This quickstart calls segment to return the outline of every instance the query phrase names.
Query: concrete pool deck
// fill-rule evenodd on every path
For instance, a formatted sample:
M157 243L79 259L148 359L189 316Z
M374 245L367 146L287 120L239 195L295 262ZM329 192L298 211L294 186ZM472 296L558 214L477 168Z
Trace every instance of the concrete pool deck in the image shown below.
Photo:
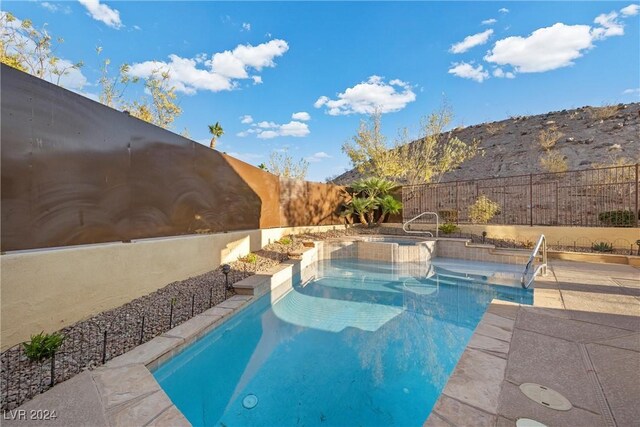
M553 261L547 277L537 279L533 307L494 301L481 321L425 425L432 426L513 426L518 418L531 418L549 425L591 426L632 425L640 416L640 347L640 270L626 265L594 264ZM4 414L2 425L11 426L41 425L52 426L179 426L190 425L160 387L147 369L175 352L185 343L205 333L229 315L247 305L253 297L238 295L180 325L168 332L92 371L87 371L55 387L21 406L26 412L26 420L10 420L17 412ZM529 400L516 387L525 382L537 382L557 390L570 400L574 408L565 412L548 409ZM30 420L30 410L56 410L56 420Z
M519 418L532 419L550 426L634 426L640 419L640 292L640 269L625 265L598 264L552 261L547 276L536 279L533 307L498 301L493 302L477 328L425 425L430 426L514 426ZM574 407L567 411L554 410L530 400L518 389L522 383L537 383L562 393Z

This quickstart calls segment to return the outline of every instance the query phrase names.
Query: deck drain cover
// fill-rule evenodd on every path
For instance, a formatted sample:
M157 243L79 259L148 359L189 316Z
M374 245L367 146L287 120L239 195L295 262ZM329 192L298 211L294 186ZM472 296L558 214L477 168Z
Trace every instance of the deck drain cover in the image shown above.
M519 388L528 398L546 407L557 410L566 411L572 409L572 404L566 398L556 391L541 385L532 383L522 383Z
M245 396L242 402L243 406L248 409L252 409L253 408L258 404L258 400L257 396L253 394L248 394L250 395Z
M526 418L521 418L516 421L516 426L519 427L547 427L546 425L535 420Z

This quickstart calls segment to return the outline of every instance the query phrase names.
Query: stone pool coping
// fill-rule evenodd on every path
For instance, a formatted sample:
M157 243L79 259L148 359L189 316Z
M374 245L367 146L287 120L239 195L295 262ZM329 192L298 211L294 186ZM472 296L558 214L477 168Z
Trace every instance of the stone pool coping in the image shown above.
M3 420L3 425L92 426L186 426L191 425L161 388L150 371L169 358L183 350L188 345L247 307L260 296L271 292L272 300L285 293L294 275L300 275L303 279L314 272L308 269L319 257L319 250L316 246L291 255L299 258L286 261L268 272L246 278L244 290L253 295L236 295L127 353L113 359L100 368L82 373L26 403L18 409L40 409L57 410L59 418L51 421L25 420ZM534 292L534 306L524 307L517 304L494 300L481 320L439 399L425 424L429 426L476 425L514 425L513 416L506 418L501 413L506 387L516 386L506 381L518 316L530 316L521 321L531 322L531 316L543 310L554 323L567 318L565 303L572 304L574 288L566 291L561 288L578 282L571 277L582 270L592 269L584 274L590 278L596 273L592 270L598 267L608 272L611 267L592 264L585 267L577 263L570 263L573 270L562 271L551 269L550 276L538 280ZM600 406L577 413L583 420L594 419L609 421L612 415ZM624 324L614 329L620 336L640 337L635 329ZM619 283L634 279L624 278L621 272L612 282ZM597 325L601 321L581 319L588 325ZM516 396L520 392L509 389L511 395ZM618 304L618 299L612 299L610 304ZM585 278L580 283L592 283Z
M251 302L267 294L271 294L271 300L275 301L291 289L294 277L306 280L314 274L312 267L317 259L317 247L308 247L298 252L290 254L293 258L283 262L264 272L250 276L234 284L237 294L128 352L109 361L104 365L91 371L86 371L58 385L22 405L18 410L25 410L28 415L31 410L55 410L58 418L49 420L17 419L3 419L3 426L21 425L74 426L164 426L179 427L191 425L162 389L151 372L165 361L186 349L188 345L199 339L249 306Z
M514 426L518 418L530 418L548 425L610 426L631 425L640 417L640 409L635 403L640 396L640 383L629 372L636 372L640 366L640 272L632 267L555 261L551 263L549 276L536 279L533 307L493 299L476 329L424 425L429 427L476 426ZM558 391L572 401L573 407L570 411L557 411L535 403L524 396L517 387L524 382L540 383Z

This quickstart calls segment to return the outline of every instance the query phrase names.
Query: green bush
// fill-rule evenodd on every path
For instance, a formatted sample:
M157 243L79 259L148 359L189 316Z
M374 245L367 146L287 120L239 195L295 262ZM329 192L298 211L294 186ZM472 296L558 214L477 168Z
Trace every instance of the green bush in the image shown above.
M489 222L494 216L500 212L500 206L498 203L494 202L484 195L479 196L474 204L470 205L468 208L469 219L474 223L478 223L485 224Z
M290 245L292 243L292 239L288 237L282 237L278 242L283 245Z
M438 211L438 215L441 220L446 223L457 223L459 215L458 214L458 210L454 209L446 209L444 210L440 210Z
M253 253L250 253L243 257L240 257L239 260L243 262L253 264L257 263L257 259L258 259L257 255Z
M46 334L42 332L36 335L31 335L31 338L29 342L23 343L23 348L28 359L32 361L41 361L46 359L52 357L57 350L62 344L65 338L62 334L58 333Z
M604 225L609 226L616 226L620 227L633 226L634 224L634 220L633 213L628 210L616 210L614 211L607 211L599 213L599 219Z
M605 242L598 242L600 243L596 243L592 244L592 248L594 251L601 252L613 252L613 245Z
M459 231L459 227L452 223L446 223L439 226L439 231L443 234L447 235L452 234Z

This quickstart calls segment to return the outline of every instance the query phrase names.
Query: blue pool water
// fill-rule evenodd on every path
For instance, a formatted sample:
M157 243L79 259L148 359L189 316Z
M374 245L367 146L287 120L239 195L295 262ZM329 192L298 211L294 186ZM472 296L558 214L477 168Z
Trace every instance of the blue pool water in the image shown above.
M483 276L459 274L461 264L447 264L446 268L417 266L400 268L380 263L357 260L319 261L317 278L304 285L300 284L273 305L267 295L156 369L154 375L171 399L194 426L390 426L421 426L428 416L487 306L494 297L527 304L532 303L532 292L514 287L494 286L483 283Z

